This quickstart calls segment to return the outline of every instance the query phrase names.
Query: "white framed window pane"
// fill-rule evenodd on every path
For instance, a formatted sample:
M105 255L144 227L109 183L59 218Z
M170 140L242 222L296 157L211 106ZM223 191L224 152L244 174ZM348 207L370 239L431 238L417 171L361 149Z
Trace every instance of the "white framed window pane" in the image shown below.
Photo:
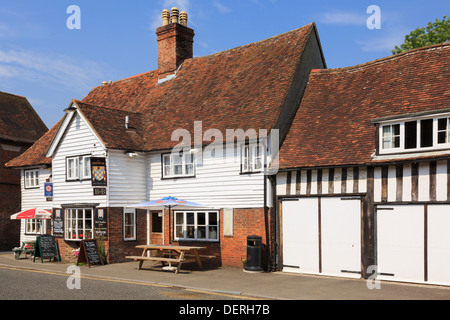
M219 229L218 212L175 212L174 221L175 226L174 231L175 238L179 240L198 240L209 241L207 240L217 241L219 237L218 233Z
M83 178L87 179L91 177L90 159L90 157L86 157L88 156L82 158L82 170Z
M218 231L217 227L211 226L210 225L209 230L208 235L209 233L209 239L212 240L217 240L218 238L218 234L217 229Z
M24 172L24 186L27 188L39 187L39 170L29 170Z
M183 227L181 226L176 226L176 238L181 239L179 238L184 238L184 234Z
M262 169L263 163L263 149L261 146L257 146L255 147L254 158L254 167L255 171L259 171Z
M135 210L131 209L132 210L128 209L124 212L124 239L127 240L135 240L136 238L136 215Z

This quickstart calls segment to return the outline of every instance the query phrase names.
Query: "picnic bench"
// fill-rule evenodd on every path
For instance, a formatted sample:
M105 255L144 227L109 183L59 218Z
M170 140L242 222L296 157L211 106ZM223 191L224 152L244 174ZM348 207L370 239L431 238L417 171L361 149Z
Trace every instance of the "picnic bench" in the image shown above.
M166 245L141 245L135 247L138 249L143 249L143 252L141 256L127 256L126 258L139 262L138 269L140 270L144 262L148 261L152 261L161 262L164 268L166 263L169 263L169 268L173 268L176 274L178 273L183 263L187 262L196 261L201 270L203 268L201 258L210 258L213 256L202 256L197 252L205 247L184 246ZM148 256L148 251L156 251L156 255L152 256ZM172 267L172 264L176 265L176 267Z
M26 254L25 255L25 258L27 258L27 254L30 254L32 258L33 257L35 246L35 241L23 241L21 247L16 247L12 249L13 253L14 251L15 259L19 260L22 253Z

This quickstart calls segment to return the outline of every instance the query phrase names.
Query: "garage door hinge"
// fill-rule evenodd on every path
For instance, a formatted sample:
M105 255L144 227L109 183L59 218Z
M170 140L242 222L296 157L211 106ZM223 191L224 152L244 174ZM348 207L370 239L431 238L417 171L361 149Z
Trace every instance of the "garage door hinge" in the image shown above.
M361 274L361 271L355 271L345 270L341 270L341 273L348 273L357 274Z

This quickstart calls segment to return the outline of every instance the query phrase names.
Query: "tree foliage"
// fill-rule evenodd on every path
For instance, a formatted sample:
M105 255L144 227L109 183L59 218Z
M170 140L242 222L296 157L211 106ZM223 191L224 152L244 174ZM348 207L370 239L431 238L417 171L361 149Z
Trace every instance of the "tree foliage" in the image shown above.
M436 18L435 22L429 22L427 27L418 28L413 31L409 34L405 36L405 41L400 47L396 46L392 53L396 54L413 49L422 47L446 42L450 41L450 19L444 16L442 21Z

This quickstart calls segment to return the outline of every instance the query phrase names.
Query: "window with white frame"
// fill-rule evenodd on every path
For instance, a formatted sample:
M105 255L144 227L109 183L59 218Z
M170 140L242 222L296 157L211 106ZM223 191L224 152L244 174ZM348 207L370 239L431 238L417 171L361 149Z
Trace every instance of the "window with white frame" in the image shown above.
M186 240L209 241L219 241L219 211L177 211L174 213L175 217L174 239L179 240Z
M74 240L79 241L88 239L92 239L93 235L93 229L94 225L93 220L93 208L76 208L72 209L65 209L65 240Z
M400 125L398 124L394 124L392 125L387 125L383 126L382 131L382 143L383 149L392 149L399 148L400 146Z
M91 169L90 156L75 156L66 158L66 176L67 180L87 180L91 178Z
M437 135L438 135L437 139L437 143L440 144L449 144L450 142L450 118L439 118L438 121Z
M31 170L25 170L24 173L24 187L27 188L39 188L39 171L38 169L35 169Z
M41 224L39 220L35 219L26 219L25 226L25 233L28 234L40 234L41 230Z
M242 145L241 154L241 170L243 173L260 172L264 169L264 151L265 149L263 144L246 144Z
M136 240L136 210L131 208L125 208L123 217L124 219L124 239L125 241Z
M179 153L174 154L166 154L162 155L163 165L163 178L191 177L195 176L195 158L194 154L188 153Z
M433 117L426 117L415 119L408 119L401 122L380 124L379 135L380 144L379 149L380 154L409 152L426 151L431 151L450 148L450 117L446 116L437 116Z

